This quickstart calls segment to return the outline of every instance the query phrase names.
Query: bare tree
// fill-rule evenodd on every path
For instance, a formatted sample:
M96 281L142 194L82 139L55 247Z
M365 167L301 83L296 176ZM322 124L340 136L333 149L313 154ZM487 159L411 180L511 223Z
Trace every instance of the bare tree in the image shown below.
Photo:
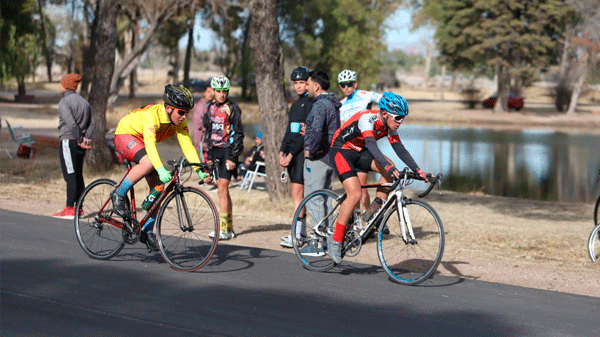
M254 66L257 76L256 80L258 99L262 125L262 131L265 136L266 170L268 180L270 200L274 202L281 200L287 195L286 186L280 182L279 178L278 152L279 142L284 136L287 111L287 105L284 92L283 55L279 34L279 27L277 19L276 0L251 0L250 5L250 29L249 34Z
M578 78L574 84L567 115L574 115L579 97L586 82L589 74L593 69L597 68L600 57L600 10L597 0L580 0L576 1L572 0L570 5L574 6L581 18L579 23L576 27L576 36L571 39L572 46L580 52L579 55L580 70Z
M575 110L577 105L580 94L591 70L596 67L600 58L600 42L595 42L587 38L575 37L573 40L573 45L580 46L582 51L580 64L582 69L579 77L573 87L573 91L568 110L567 111L567 115L571 115L575 114Z
M188 6L195 0L140 0L129 2L129 6L123 8L124 11L137 11L139 10L146 24L144 29L140 32L139 36L144 36L141 40L136 42L135 46L131 49L129 53L122 55L121 61L115 66L115 70L110 85L110 92L109 103L112 104L117 99L119 88L119 84L131 74L139 62L140 57L150 44L156 31L160 28L163 23L175 13L178 8Z
M91 43L95 52L94 62L96 71L93 73L92 86L89 97L89 102L92 109L92 115L96 122L96 130L93 135L93 146L87 158L91 168L96 171L103 171L108 169L112 163L111 156L105 144L106 120L106 112L109 94L109 90L114 68L115 58L115 53L117 42L117 15L120 7L111 0L98 0L97 7L97 16L98 20L92 35Z

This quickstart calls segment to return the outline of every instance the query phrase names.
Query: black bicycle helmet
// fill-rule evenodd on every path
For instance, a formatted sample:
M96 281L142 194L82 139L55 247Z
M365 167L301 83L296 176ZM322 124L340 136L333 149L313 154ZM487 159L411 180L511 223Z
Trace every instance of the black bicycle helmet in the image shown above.
M294 81L298 80L302 80L306 81L309 77L310 69L304 66L300 66L292 71L291 76L291 80Z
M180 109L189 110L194 107L194 99L190 91L186 88L182 86L175 86L170 84L165 87L165 91L163 95L163 99L165 103L176 108Z

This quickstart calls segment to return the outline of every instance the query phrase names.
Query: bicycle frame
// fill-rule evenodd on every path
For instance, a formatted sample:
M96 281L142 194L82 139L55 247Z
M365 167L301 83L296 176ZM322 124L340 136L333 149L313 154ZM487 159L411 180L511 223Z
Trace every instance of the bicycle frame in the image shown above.
M387 183L381 184L370 184L362 186L362 188L370 188L391 186L387 193L389 195L382 205L372 216L358 233L361 239L361 245L367 242L376 224L382 220L384 216L393 205L397 203L396 211L400 222L402 238L405 244L418 244L416 239L408 211L405 206L407 198L403 192L404 188L408 185L410 179L407 174L408 170L404 170L402 179L401 177L396 185ZM351 244L356 241L352 239L343 249L343 253L354 247ZM434 185L433 183L428 190L420 195L421 197L429 193ZM340 204L346 197L345 193L340 200ZM378 230L383 231L383 223ZM435 177L437 182L439 177Z
M143 229L150 216L156 212L160 207L163 201L179 182L179 171L176 170L172 180L166 186L152 206L147 212L145 216L139 221L139 229ZM133 185L129 191L131 211L131 217L137 221L137 212L135 198L135 189ZM103 219L105 222L122 229L125 225L124 222L112 216ZM118 188L132 169L132 165L127 162L127 172L115 187ZM109 197L99 211L100 214L111 201ZM179 206L180 196L177 200ZM138 227L133 229L137 231Z

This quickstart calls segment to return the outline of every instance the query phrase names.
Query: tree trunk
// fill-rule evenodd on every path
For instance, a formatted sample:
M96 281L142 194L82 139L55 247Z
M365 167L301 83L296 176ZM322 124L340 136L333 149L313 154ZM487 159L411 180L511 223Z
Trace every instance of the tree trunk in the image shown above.
M560 112L564 111L564 107L569 104L569 93L570 95L569 85L567 76L570 63L571 41L574 34L574 30L571 25L567 25L566 30L560 64L559 69L559 74L557 80L557 85L555 91L555 105L558 111Z
M430 54L428 53L425 57L425 65L423 81L422 85L423 89L427 89L429 81L429 75L431 68L431 60L432 58Z
M171 81L168 83L174 84L178 82L179 64L179 48L177 47L170 51L170 54L168 63L170 67L170 69L168 72L168 77L170 77L169 81Z
M18 90L17 91L20 98L20 99L24 99L26 95L26 87L24 78L17 78L17 86Z
M493 111L496 113L506 113L508 110L508 100L510 81L510 76L508 71L508 67L504 65L500 65L498 68L498 84L497 101Z
M43 0L38 0L39 11L41 27L41 32L42 42L43 46L42 47L44 54L45 59L47 68L47 72L48 82L52 82L52 56L47 44L47 35L45 27L45 21L43 11Z
M111 155L105 143L106 121L106 112L109 94L110 85L114 70L115 58L115 52L117 44L117 17L119 6L110 0L98 0L98 9L99 19L92 34L91 44L96 52L94 58L94 67L98 70L94 72L92 82L93 84L89 96L89 100L92 110L92 115L96 123L96 129L93 135L92 140L93 147L88 156L88 162L93 171L100 172L106 171L111 167L112 163Z
M190 79L189 75L190 71L192 51L193 50L194 42L193 37L195 21L196 12L195 7L195 2L192 6L191 11L192 14L190 22L190 27L188 33L188 42L185 56L183 74L183 82L185 87L189 89L189 83Z
M242 44L240 52L241 52L240 61L240 75L242 79L242 99L249 99L248 86L252 85L249 76L250 69L248 62L249 62L248 57L249 57L248 42L249 39L250 21L248 17L244 26L244 32Z
M440 101L443 102L445 101L444 95L445 85L446 70L446 66L444 64L442 67L441 81L440 84Z
M96 39L93 35L97 33L97 27L99 19L99 2L97 2L94 11L94 18L92 23L91 32L92 37L90 38L90 42L88 46L84 51L83 63L82 78L80 85L80 93L84 98L88 98L91 81L91 77L93 76L94 72L94 68L95 46L92 41ZM84 4L85 7L85 1Z
M254 68L257 75L256 81L260 115L261 115L262 128L266 157L265 157L269 197L272 202L277 202L283 199L289 192L288 185L281 183L280 178L281 169L279 165L278 156L280 142L284 135L288 107L284 96L283 55L279 37L279 26L277 20L276 0L250 0L250 46L252 50Z
M566 115L575 115L575 112L580 94L589 74L590 69L592 65L590 61L591 57L589 54L588 57L583 67L583 71L578 80L574 85L569 107L567 111Z

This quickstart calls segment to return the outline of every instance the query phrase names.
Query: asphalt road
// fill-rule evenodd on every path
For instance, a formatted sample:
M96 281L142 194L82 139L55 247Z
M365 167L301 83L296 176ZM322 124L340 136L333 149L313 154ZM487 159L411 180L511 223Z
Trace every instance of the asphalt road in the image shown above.
M149 254L141 244L126 247L118 256L106 262L89 259L77 244L71 221L0 210L0 280L1 298L0 335L5 336L197 336L211 335L246 336L333 336L342 335L379 336L430 335L463 336L598 336L600 328L600 298L589 297L439 276L421 286L409 287L392 283L379 266L345 263L330 272L318 273L304 270L293 254L256 248L220 244L210 264L194 273L182 273L171 270L158 254Z

